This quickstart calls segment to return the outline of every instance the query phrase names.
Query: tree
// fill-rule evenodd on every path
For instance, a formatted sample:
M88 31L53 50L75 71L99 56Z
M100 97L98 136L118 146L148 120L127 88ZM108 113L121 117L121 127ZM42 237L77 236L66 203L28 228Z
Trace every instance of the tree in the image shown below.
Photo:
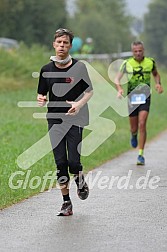
M20 41L24 41L25 43L29 45L33 43L38 43L46 45L51 45L55 31L58 28L66 25L66 15L67 17L66 9L65 0L39 0L41 1L35 0L0 0L0 32L1 30L0 36L8 37L16 39Z
M74 32L84 40L88 37L93 38L94 44L94 51L97 53L109 53L116 52L121 49L122 50L129 50L129 45L132 39L132 36L130 30L130 18L126 14L125 4L125 0L102 0L104 1L98 0L76 0L77 7L77 11L73 18L71 18L70 22L72 27L74 27Z
M150 3L149 8L149 13L145 15L144 22L144 37L146 45L147 46L149 51L156 59L162 63L167 63L167 25L166 27L167 19L167 14L166 16L167 10L167 4L166 0L154 0Z

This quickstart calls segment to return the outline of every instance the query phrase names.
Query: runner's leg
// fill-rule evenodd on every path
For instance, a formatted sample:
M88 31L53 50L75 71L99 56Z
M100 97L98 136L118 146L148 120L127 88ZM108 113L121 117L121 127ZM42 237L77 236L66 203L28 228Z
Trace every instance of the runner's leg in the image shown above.
M145 110L139 112L139 130L140 134L139 141L139 149L145 150L144 149L145 144L146 140L147 134L146 126L148 115L149 114L148 111L143 111Z

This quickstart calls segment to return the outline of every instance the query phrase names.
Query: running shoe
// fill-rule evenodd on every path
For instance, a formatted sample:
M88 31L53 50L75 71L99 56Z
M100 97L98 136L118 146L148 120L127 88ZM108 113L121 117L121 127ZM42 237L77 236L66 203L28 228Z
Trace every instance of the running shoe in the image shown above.
M136 133L136 135L132 135L131 140L131 146L134 148L136 148L138 144L137 135Z
M79 189L78 187L77 192L78 196L81 200L85 200L88 196L89 194L89 189L87 183L85 182L82 188L83 189Z
M64 201L64 203L62 205L60 212L58 212L57 216L66 216L73 215L72 207L72 203L70 199L69 201Z
M84 200L88 197L89 193L89 188L86 182L85 181L83 174L81 177L75 176L75 180L77 185L77 191L78 197L82 200Z
M137 161L137 165L145 165L145 160L143 156L141 155L139 155Z

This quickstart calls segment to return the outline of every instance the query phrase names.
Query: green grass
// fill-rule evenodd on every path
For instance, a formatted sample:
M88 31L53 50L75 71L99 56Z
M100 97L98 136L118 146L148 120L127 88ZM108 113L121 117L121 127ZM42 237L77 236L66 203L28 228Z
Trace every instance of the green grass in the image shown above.
M34 48L29 50L25 47L25 51L19 52L15 57L20 63L14 61L13 65L8 64L15 69L14 63L18 64L18 68L17 68L8 74L8 71L4 70L1 76L0 99L1 114L0 131L1 142L0 149L0 209L4 208L40 192L44 181L43 176L50 171L53 175L55 171L55 166L53 156L51 152L44 157L27 170L23 170L17 165L16 160L19 155L43 137L47 131L47 121L40 119L34 119L32 115L34 112L45 111L45 108L19 108L17 105L18 101L36 101L36 94L37 80L31 78L31 73L34 71L39 71L41 65L47 62L48 56L44 55L42 51L34 50ZM108 108L103 114L102 116L113 120L117 127L115 132L96 150L89 157L82 157L85 173L96 167L130 149L129 142L129 127L128 118L124 118L118 115L112 108ZM166 113L167 109L166 96L166 86L165 91L162 95L155 94L157 93L153 92L151 109L148 122L148 141L154 137L159 133L166 129ZM20 172L13 181L13 185L19 189L14 189L10 188L9 183L11 176L14 172ZM98 64L99 70L105 76L104 65ZM162 72L162 82L165 83L166 76ZM26 63L24 66L21 54L23 54ZM12 55L8 56L7 63L14 56ZM34 59L35 63L30 64L30 59ZM45 189L50 185L48 180ZM19 67L21 68L19 73L16 72ZM37 182L41 182L37 188ZM32 189L33 184L36 188ZM5 51L4 56L5 58L6 52Z

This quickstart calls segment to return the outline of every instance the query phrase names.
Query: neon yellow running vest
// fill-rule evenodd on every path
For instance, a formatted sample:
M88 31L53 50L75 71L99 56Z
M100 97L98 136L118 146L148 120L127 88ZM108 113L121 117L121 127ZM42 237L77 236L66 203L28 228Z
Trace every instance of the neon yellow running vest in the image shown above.
M144 84L148 84L146 85L150 86L151 78L151 72L154 70L155 66L155 62L153 58L146 57L140 62L137 61L132 57L123 62L123 63L120 70L124 73L127 74L128 80L128 93L129 93L139 85Z

